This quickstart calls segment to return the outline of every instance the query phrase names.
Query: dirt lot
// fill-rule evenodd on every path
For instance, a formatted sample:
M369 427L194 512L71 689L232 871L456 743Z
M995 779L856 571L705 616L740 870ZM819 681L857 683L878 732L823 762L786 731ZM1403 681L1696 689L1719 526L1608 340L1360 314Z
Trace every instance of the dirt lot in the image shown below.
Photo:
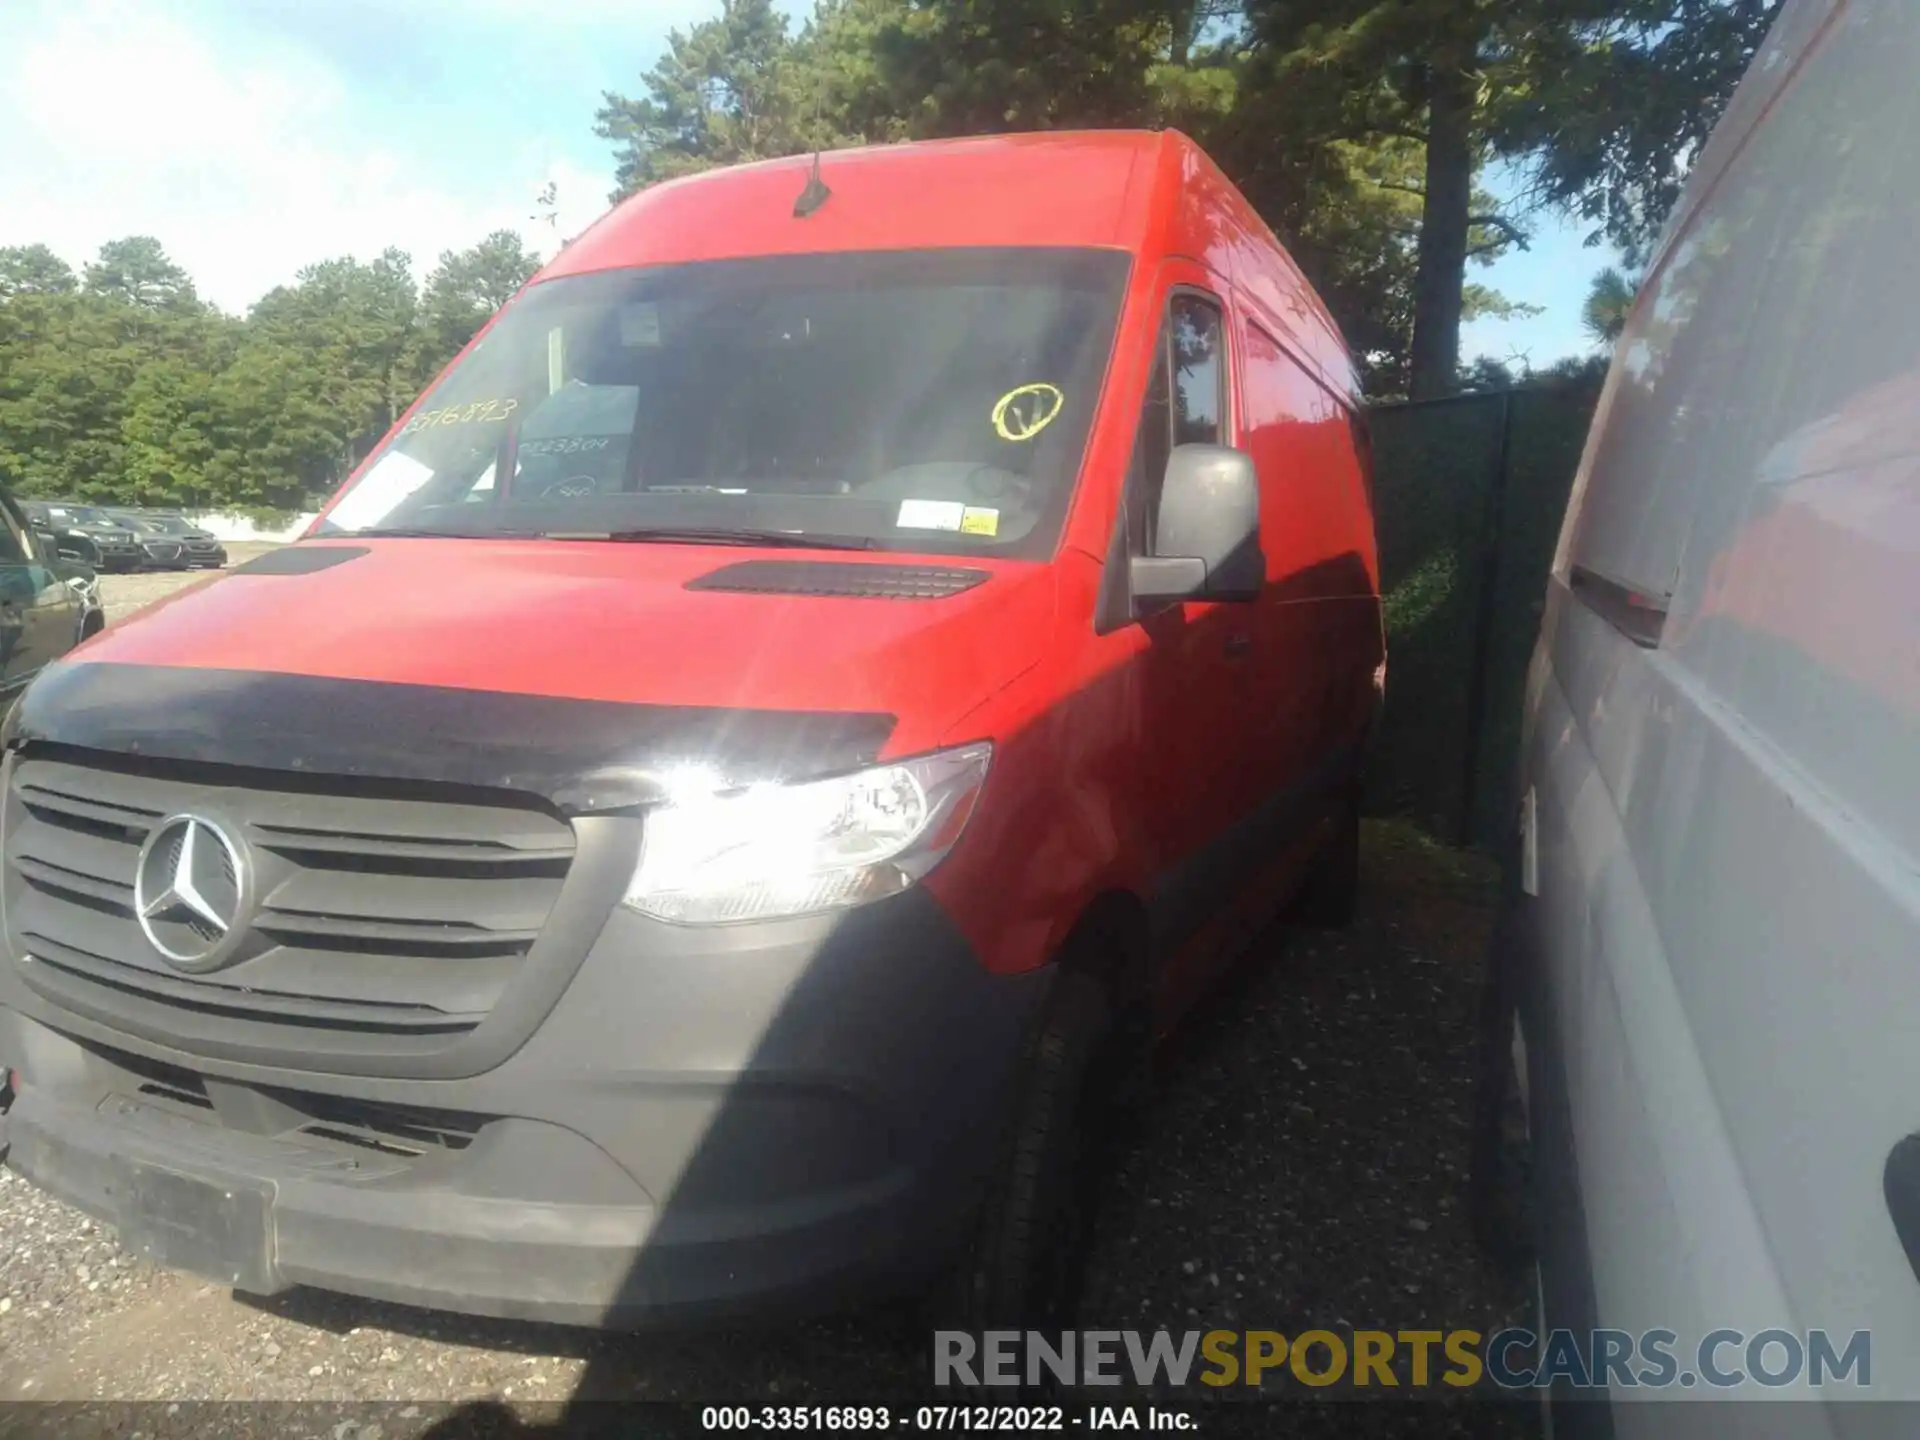
M1277 928L1234 986L1184 1030L1165 1060L1159 1093L1127 1147L1104 1214L1082 1323L1114 1329L1474 1328L1485 1333L1519 1313L1517 1299L1476 1256L1463 1214L1470 1043L1490 885L1484 868L1399 826L1370 825L1366 838L1364 918L1337 935ZM111 1233L0 1170L0 1400L498 1401L511 1408L585 1398L645 1397L783 1403L859 1402L919 1387L927 1373L926 1338L888 1315L745 1334L666 1332L617 1336L466 1320L302 1290L257 1302L119 1254ZM1287 1413L1285 1433L1531 1435L1531 1410L1510 1401L1426 1409L1354 1402L1310 1405ZM312 1433L392 1440L431 1429L433 1406L384 1408L377 1423L314 1425ZM109 577L110 615L177 587L174 577ZM152 1406L112 1430L166 1434L165 1406ZM20 1412L0 1405L0 1436L17 1429Z

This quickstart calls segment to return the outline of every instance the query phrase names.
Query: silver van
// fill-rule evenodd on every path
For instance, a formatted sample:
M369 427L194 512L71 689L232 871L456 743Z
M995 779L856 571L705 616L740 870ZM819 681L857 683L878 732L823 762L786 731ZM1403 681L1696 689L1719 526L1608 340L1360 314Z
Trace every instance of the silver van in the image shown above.
M1539 1332L1572 1335L1552 1366L1527 1355L1559 1431L1623 1436L1920 1433L1920 1406L1862 1407L1841 1401L1920 1399L1920 142L1920 4L1913 0L1789 0L1694 171L1653 260L1603 393L1562 531L1526 697L1520 808L1488 998L1477 1190L1484 1233L1538 1259Z

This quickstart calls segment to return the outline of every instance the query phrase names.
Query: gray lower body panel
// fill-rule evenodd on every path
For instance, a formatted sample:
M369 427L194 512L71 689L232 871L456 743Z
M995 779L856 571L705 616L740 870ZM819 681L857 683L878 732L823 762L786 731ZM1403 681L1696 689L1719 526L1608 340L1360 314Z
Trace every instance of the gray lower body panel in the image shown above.
M260 1293L301 1284L469 1313L595 1325L812 1308L915 1287L933 1274L964 1235L996 1154L1022 1042L1050 976L992 977L930 896L916 890L842 917L688 930L617 911L554 1009L523 1047L486 1074L448 1081L332 1075L211 1060L114 1033L54 1009L11 976L0 981L0 1049L25 1076L7 1121L15 1170L123 1231L124 1240L161 1260Z

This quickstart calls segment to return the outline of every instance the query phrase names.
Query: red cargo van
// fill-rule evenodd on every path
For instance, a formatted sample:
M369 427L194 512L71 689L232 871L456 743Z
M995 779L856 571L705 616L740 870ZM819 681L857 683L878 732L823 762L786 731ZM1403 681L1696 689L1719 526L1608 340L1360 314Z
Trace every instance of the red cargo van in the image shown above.
M1057 134L895 147L751 166L658 187L625 203L560 254L408 413L303 540L129 619L42 675L7 728L1 1055L19 1070L9 1163L164 1261L261 1293L301 1283L470 1312L606 1324L904 1289L947 1277L976 1320L1048 1317L1069 1293L1092 1124L1240 939L1300 891L1331 916L1352 900L1358 766L1384 670L1374 533L1351 359L1322 304L1249 206L1191 142L1175 133Z

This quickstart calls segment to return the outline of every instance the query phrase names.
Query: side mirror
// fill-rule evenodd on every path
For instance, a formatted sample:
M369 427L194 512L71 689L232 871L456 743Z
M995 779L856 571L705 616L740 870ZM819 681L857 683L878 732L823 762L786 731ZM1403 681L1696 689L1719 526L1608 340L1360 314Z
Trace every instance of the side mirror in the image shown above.
M1240 451L1222 446L1190 444L1172 450L1162 486L1152 555L1132 557L1129 563L1129 587L1135 616L1187 600L1247 602L1257 599L1265 580L1265 561L1259 546L1259 491L1257 473L1250 457Z

